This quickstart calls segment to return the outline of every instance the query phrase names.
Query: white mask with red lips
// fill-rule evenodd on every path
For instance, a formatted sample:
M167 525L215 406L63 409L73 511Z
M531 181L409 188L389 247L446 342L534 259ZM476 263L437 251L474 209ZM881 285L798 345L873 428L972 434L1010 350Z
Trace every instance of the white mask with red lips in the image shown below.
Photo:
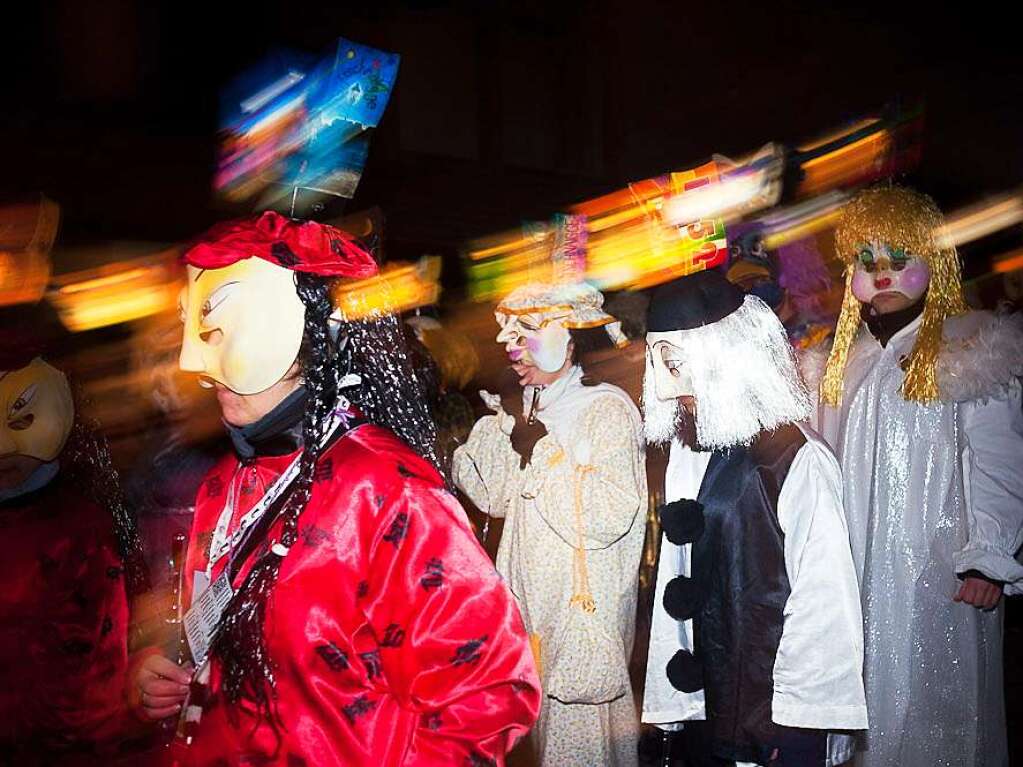
M873 241L861 246L854 269L851 288L856 299L864 304L870 304L879 295L885 293L900 293L914 303L926 293L930 279L930 271L926 260L885 243Z

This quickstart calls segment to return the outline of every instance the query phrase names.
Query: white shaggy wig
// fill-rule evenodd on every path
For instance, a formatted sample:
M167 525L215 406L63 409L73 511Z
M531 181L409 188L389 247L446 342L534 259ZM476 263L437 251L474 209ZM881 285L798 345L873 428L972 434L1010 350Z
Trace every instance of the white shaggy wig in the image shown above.
M687 372L692 376L696 406L696 436L701 449L710 450L750 444L759 432L809 418L812 400L798 373L795 356L782 324L768 306L756 296L747 295L740 308L717 322L677 333ZM675 437L680 400L662 401L656 398L652 357L648 351L643 391L643 406L646 438L650 442L663 445Z

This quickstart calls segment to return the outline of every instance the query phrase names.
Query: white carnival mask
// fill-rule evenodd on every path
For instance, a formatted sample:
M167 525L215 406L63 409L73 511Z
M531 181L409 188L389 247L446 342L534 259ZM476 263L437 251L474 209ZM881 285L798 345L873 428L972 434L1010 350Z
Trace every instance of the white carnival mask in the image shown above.
M514 364L534 365L543 372L554 373L563 367L567 358L570 335L565 322L569 315L565 312L554 310L515 314L496 312L495 316L501 328L496 338L497 342L504 343L510 361Z
M895 248L886 243L874 241L861 246L857 255L852 282L852 292L856 299L864 304L869 304L881 293L900 293L914 302L926 293L930 280L930 272L927 262L922 258L911 254L901 248Z
M263 259L253 257L242 259L220 269L202 269L191 265L187 266L187 286L183 289L179 300L184 330L179 365L182 371L199 374L220 383L237 394L248 395L264 391L282 379L297 359L304 332L305 307L297 293L294 272Z
M647 349L654 378L654 392L658 400L665 401L677 399L684 396L695 396L695 388L689 368L681 347L682 331L666 331L664 332L649 332L646 336Z

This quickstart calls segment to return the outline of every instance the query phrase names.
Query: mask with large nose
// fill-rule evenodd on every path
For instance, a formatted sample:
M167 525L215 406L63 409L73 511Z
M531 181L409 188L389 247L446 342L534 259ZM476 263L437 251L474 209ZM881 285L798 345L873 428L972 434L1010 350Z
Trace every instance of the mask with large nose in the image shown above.
M265 392L285 376L297 360L304 332L305 306L297 292L296 271L328 279L341 278L365 279L378 273L374 259L345 232L317 222L291 220L269 210L256 217L217 224L183 255L187 266L187 283L178 300L184 329L180 363L181 370L199 374L208 386L212 380L241 396Z
M248 395L264 391L283 378L297 358L303 337L305 307L296 292L295 272L259 258L247 258L218 269L203 269L188 265L187 282L179 301L184 330L180 361L180 368L220 383L237 394Z
M532 365L547 373L557 372L563 367L567 358L570 339L570 333L565 324L567 313L553 311L516 314L497 312L496 316L500 329L496 339L500 343L504 343L511 364Z

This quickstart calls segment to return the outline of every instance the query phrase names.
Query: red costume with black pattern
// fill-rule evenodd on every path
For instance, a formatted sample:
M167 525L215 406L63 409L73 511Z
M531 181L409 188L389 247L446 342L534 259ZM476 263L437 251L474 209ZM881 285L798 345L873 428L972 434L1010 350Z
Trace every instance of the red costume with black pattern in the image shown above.
M269 724L226 702L220 694L220 661L213 655L210 698L188 757L196 767L211 765L496 765L536 719L540 703L539 685L517 605L470 531L463 512L434 468L382 427L365 424L342 436L319 457L310 501L300 517L298 539L284 562L267 604L266 633L269 653L276 666L276 706L283 724L278 737ZM243 465L232 453L212 470L199 491L186 572L206 571L211 536L230 493L235 505L230 531L298 454L258 456ZM229 557L222 558L211 571L215 580ZM252 562L245 563L235 583L243 580Z

